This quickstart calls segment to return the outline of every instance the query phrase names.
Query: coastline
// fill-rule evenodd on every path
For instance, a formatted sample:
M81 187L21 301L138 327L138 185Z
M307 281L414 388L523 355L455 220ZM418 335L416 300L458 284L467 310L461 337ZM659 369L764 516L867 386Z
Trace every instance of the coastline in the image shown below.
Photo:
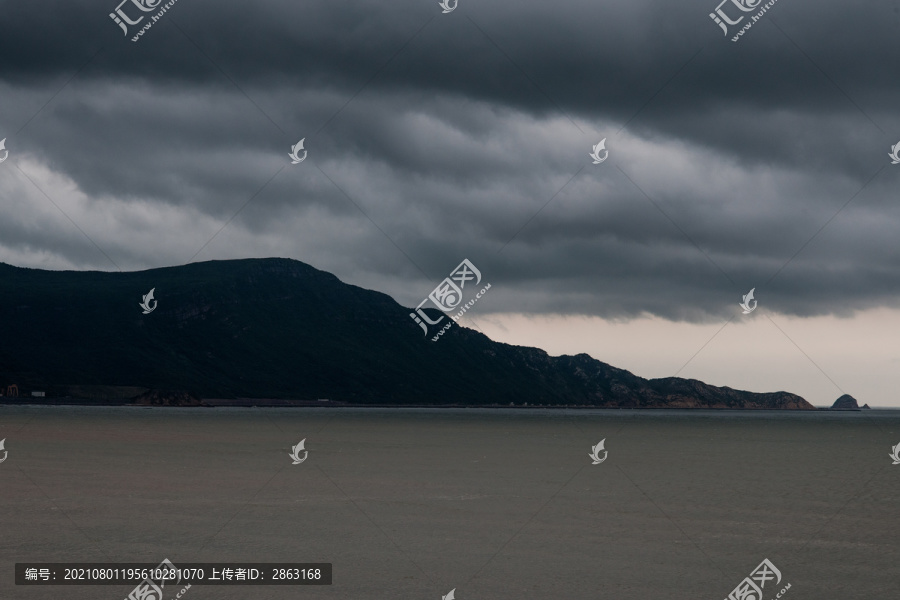
M116 406L142 408L345 408L449 409L547 410L607 410L630 411L699 411L703 410L733 412L757 412L764 411L787 412L862 412L868 410L896 410L900 407L893 408L889 407L867 409L857 408L835 408L816 405L813 409L759 407L749 408L663 406L645 407L629 407L559 404L550 405L468 404L463 403L441 404L401 404L379 403L356 403L328 400L303 400L260 398L217 399L213 398L202 399L195 403L173 404L148 404L134 402L134 398L104 399L91 399L67 397L38 399L33 397L5 397L0 397L0 409L4 406L64 406L109 407Z

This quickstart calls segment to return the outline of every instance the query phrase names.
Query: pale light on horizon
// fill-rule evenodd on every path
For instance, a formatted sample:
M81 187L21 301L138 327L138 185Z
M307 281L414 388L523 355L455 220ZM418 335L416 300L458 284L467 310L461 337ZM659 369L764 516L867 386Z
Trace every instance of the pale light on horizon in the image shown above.
M479 316L465 326L475 326L495 341L542 348L552 355L587 353L596 359L646 378L680 377L700 380L713 385L759 392L787 391L801 396L815 406L830 406L843 392L872 407L900 407L896 392L900 385L900 310L880 308L861 312L850 318L824 317L800 318L759 311L747 316L739 314L723 327L726 321L710 324L675 322L651 316L625 321L610 321L598 317L553 315L543 316L503 313Z

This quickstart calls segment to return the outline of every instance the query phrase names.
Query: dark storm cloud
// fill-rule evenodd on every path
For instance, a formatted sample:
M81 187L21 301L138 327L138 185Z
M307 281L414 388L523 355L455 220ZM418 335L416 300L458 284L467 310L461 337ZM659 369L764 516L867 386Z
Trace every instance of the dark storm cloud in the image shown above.
M118 2L60 2L0 5L0 132L14 156L0 167L1 259L22 265L108 269L114 266L15 168L19 166L121 269L144 268L199 259L278 255L294 257L414 305L465 256L477 263L497 289L479 310L580 313L620 318L648 313L692 321L730 314L741 294L753 287L768 308L796 314L846 313L875 306L896 306L900 282L896 244L900 215L895 201L900 169L889 164L888 147L900 140L897 38L900 28L899 3L816 3L805 0L781 0L735 44L707 17L718 2L699 0L676 6L662 2L473 3L462 0L454 13L442 15L436 2L208 2L180 0L135 44L108 17ZM593 166L587 154L601 138L607 138L610 160ZM286 152L305 136L308 161L290 166Z

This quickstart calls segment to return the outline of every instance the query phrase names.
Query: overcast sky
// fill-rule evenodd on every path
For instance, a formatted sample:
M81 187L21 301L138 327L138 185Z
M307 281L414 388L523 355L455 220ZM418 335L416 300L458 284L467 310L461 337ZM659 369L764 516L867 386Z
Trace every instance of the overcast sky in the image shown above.
M279 256L298 259L355 284L385 292L407 306L415 305L465 257L477 265L493 287L470 324L501 340L540 346L556 354L581 351L644 376L682 375L749 390L787 389L825 405L845 391L874 404L894 404L900 345L883 331L900 322L900 169L887 155L900 140L900 0L854 2L779 0L735 43L730 38L762 7L743 13L730 1L721 8L732 20L745 16L726 36L710 17L719 1L462 1L445 15L436 0L253 2L179 0L134 43L130 39L162 6L145 13L129 0L121 9L131 20L146 16L125 35L111 17L119 0L25 2L0 1L0 134L10 155L0 166L0 262L49 269L137 270L214 259ZM770 329L785 348L737 333L753 326ZM753 287L760 310L744 316L737 303ZM588 153L604 137L610 157L595 166ZM308 159L293 166L287 153L303 137ZM754 370L739 362L750 351L772 360ZM817 357L830 339L856 348ZM862 356L867 367L833 374ZM641 351L625 350L636 339Z

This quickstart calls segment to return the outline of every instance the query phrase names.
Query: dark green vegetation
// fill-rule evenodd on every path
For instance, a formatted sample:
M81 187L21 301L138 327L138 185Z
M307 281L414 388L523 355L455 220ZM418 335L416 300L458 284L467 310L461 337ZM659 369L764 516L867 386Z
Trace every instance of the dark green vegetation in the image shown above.
M556 404L631 407L814 408L801 398L785 392L759 394L709 386L698 381L673 378L646 380L585 355L554 357L539 349L500 344L473 330L454 326L436 343L426 338L405 309L387 295L342 283L333 275L289 259L248 259L210 262L127 273L41 271L0 265L0 386L16 382L24 394L33 389L47 390L50 397L65 385L118 386L185 391L201 398L325 398L352 403L462 405ZM144 316L138 302L153 287L158 308Z

